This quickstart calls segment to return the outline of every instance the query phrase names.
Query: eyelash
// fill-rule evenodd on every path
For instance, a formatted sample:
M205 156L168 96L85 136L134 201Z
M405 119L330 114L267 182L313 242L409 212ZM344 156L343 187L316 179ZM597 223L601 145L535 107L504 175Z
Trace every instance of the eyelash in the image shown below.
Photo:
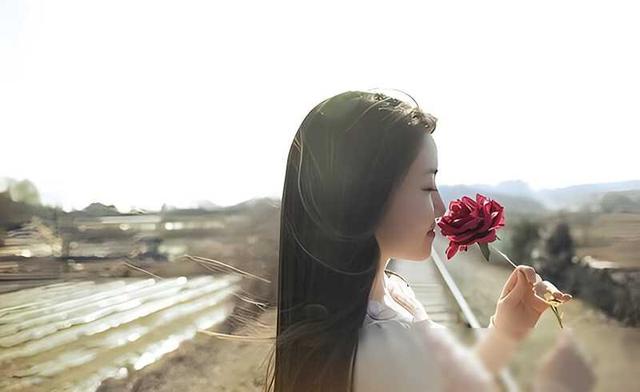
M428 188L426 189L421 189L424 191L431 191L438 192L439 190L435 188Z

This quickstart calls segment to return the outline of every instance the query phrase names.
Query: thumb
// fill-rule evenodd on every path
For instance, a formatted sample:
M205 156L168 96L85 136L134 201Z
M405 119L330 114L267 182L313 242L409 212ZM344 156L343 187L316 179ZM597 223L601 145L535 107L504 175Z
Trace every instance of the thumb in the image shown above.
M516 272L516 280L512 287L501 300L501 302L510 302L517 301L523 297L526 293L529 288L527 279L524 273L520 268Z

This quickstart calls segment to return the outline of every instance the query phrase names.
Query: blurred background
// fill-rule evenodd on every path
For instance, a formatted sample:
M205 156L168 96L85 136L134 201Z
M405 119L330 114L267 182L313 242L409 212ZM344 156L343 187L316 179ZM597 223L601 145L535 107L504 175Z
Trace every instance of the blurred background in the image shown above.
M506 226L494 244L518 264L528 264L575 299L563 309L598 374L597 390L631 390L633 366L640 360L640 181L634 136L640 126L635 110L640 88L639 61L632 49L639 32L632 6L623 3L541 2L527 5L504 2L363 2L308 4L286 2L217 4L201 1L0 1L0 390L261 390L268 344L225 341L197 332L209 328L242 334L243 321L254 319L272 325L277 273L280 201L288 148L301 121L316 103L348 89L393 88L407 92L439 120L434 136L438 151L437 185L445 202L479 192L500 202L506 208ZM488 264L477 259L447 265L479 319L487 321L511 266ZM551 346L559 328L547 314L531 342L511 367L522 390L531 388L530 366ZM492 283L487 290L478 287L474 276ZM241 280L233 268L249 273ZM261 307L242 300L256 298Z

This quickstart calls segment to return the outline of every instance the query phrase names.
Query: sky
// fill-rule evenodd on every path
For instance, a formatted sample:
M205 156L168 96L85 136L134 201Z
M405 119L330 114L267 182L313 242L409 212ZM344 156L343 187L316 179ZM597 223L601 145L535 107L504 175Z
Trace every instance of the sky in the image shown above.
M80 209L95 201L114 205L123 212L130 208L159 209L163 203L186 208L206 199L224 207L255 197L281 197L288 148L303 118L319 102L342 91L390 87L408 92L422 108L437 117L438 185L471 184L523 180L536 189L591 183L638 179L638 154L640 85L637 10L625 2L553 1L522 2L504 1L451 1L432 3L422 1L306 2L250 1L226 2L200 1L78 0L34 1L0 0L0 176L33 181L46 204Z

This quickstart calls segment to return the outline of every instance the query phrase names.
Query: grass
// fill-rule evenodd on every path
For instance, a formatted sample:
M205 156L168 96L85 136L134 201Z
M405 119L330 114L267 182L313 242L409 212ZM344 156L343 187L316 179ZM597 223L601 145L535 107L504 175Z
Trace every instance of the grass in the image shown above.
M587 361L592 364L597 377L596 391L627 391L634 390L637 365L640 361L640 329L621 326L617 321L608 318L600 311L575 297L572 301L560 307L565 327L572 328L579 348L583 351ZM478 250L476 256L447 262L447 266L483 326L487 325L489 318L495 310L496 303L502 288L513 268L505 262L486 262ZM511 362L510 370L523 391L530 391L541 358L552 349L561 329L552 311L548 309L542 316L533 332L523 343ZM469 252L475 251L475 246L469 248Z

